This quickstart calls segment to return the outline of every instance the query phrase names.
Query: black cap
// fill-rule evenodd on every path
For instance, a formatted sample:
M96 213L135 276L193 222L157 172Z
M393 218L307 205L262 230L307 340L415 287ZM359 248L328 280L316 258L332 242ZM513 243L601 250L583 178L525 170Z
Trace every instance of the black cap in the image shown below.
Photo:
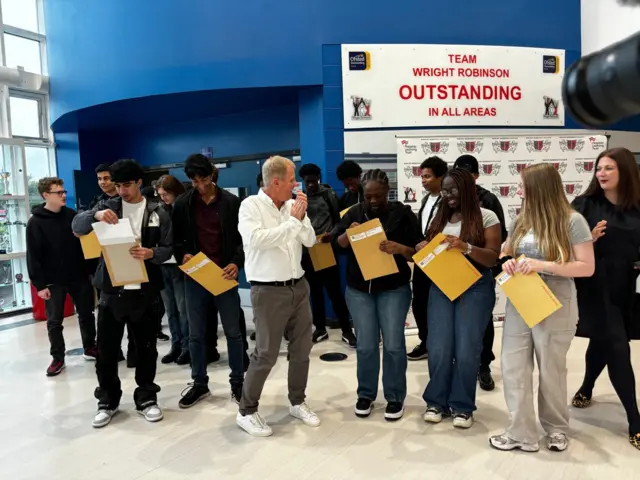
M453 168L458 168L463 169L468 171L472 174L479 175L479 165L477 160L474 156L466 154L468 155L463 155L459 157L455 162Z

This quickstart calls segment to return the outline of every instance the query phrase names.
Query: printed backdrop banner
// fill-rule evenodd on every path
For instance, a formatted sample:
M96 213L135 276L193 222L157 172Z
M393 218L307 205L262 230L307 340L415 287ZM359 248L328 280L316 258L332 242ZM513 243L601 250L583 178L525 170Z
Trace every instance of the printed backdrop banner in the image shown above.
M442 126L564 126L564 113L561 103L561 87L564 74L565 50L517 47L445 45L342 45L342 72L345 129L392 127Z
M603 135L575 136L564 136L560 134L534 136L494 136L424 137L397 136L397 174L398 200L410 206L417 213L426 193L422 187L420 166L423 160L431 156L439 156L451 166L460 155L470 154L478 159L480 175L477 183L495 194L501 201L508 229L519 213L521 206L521 200L517 194L521 170L534 163L552 163L561 175L566 195L570 201L585 191L594 174L596 157L607 148L607 138ZM494 313L496 320L503 320L505 300L500 289L497 289L498 299Z

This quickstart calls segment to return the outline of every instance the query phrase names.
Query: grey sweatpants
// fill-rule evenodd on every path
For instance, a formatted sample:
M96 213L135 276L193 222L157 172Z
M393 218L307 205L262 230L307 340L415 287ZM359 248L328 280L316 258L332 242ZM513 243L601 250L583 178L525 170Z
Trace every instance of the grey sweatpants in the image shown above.
M309 369L309 356L312 346L312 316L309 299L310 288L305 278L292 287L261 286L257 285L251 286L251 297L256 333L256 347L251 356L251 362L245 377L239 412L244 416L258 411L259 400L266 380L277 360L283 335L286 328L289 337L288 394L291 405L298 405L304 403Z
M576 330L577 320L577 298L573 279L558 277L546 277L547 284L562 304L562 308L544 320L533 328L529 328L511 303L507 302L503 334L501 362L506 403L510 414L511 423L506 432L507 436L517 441L528 443L536 443L539 439L534 405L533 384L534 354L536 359L539 371L538 410L540 422L547 435L554 433L568 433L569 425L569 413L568 409L566 356Z

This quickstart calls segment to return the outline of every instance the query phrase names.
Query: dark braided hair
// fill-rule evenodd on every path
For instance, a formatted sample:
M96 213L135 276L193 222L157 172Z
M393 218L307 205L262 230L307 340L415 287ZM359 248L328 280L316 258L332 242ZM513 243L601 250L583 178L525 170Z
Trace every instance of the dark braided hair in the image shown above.
M375 181L379 183L388 187L389 185L389 181L388 176L386 172L380 169L373 169L366 172L362 180L362 183L365 184L369 181Z
M469 172L463 169L451 169L443 176L443 182L448 176L452 179L458 189L460 197L460 211L462 218L462 222L460 238L463 241L482 248L485 244L484 233L484 228L482 216L474 178ZM443 201L427 232L427 241L432 240L437 234L442 232L454 213L446 201Z

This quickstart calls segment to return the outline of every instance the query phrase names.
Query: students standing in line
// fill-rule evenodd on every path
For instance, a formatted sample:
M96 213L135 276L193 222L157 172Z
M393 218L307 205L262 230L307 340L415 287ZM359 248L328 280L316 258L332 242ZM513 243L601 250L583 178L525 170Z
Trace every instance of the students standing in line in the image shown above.
M174 245L176 258L182 265L201 252L221 268L225 279L235 280L244 264L242 240L238 231L238 215L240 200L236 196L217 186L213 181L215 170L209 159L200 153L188 157L185 163L185 173L191 180L194 188L178 199L174 205L172 218L175 235ZM219 312L227 342L230 373L231 398L239 403L243 388L245 355L240 319L240 301L237 287L215 296L194 280L186 276L185 281L186 306L189 324L189 343L193 383L179 402L179 408L190 408L211 394L208 386L207 365L207 330L209 322L209 306L215 304Z
M417 218L410 208L397 201L388 202L389 180L385 171L377 169L368 171L363 178L364 188L364 202L353 207L345 214L333 233L335 245L347 250L348 256L346 300L353 319L357 335L357 369L358 385L355 415L362 418L370 416L377 396L380 370L380 335L383 343L383 389L386 402L385 419L391 421L399 420L404 415L404 403L406 396L406 376L407 362L405 336L405 323L411 301L411 271L408 265L415 251L414 247L422 238ZM398 273L371 280L365 281L350 244L346 230L375 218L379 218L388 239L380 244L380 250L393 256L398 268Z
M591 403L595 381L607 366L611 382L625 409L629 426L629 440L634 447L640 450L640 415L638 411L635 380L631 359L629 340L637 338L637 330L640 320L634 315L633 304L637 301L636 284L637 272L633 265L640 260L640 181L634 155L626 148L614 148L600 154L597 159L595 175L585 193L574 200L573 205L587 220L592 231L596 260L595 274L591 277L577 280L579 316L577 335L590 338L585 358L586 366L584 382L572 400L574 408L587 408Z
M482 275L471 287L453 302L433 283L431 287L427 314L428 326L427 348L429 353L429 370L430 380L423 395L427 408L423 418L426 422L439 423L444 417L452 415L454 428L470 428L473 423L473 413L476 409L476 379L478 372L483 335L490 320L495 301L495 284L491 269L496 263L501 243L501 231L499 219L493 212L480 207L474 177L465 169L452 169L443 177L441 190L442 204L428 230L426 242L418 245L418 249L422 248L439 233L445 234L448 248L460 250Z
M36 289L40 298L44 300L47 317L47 327L52 360L46 372L47 376L57 376L65 366L65 344L63 333L64 308L67 293L71 296L77 311L84 352L83 356L86 361L95 361L97 356L96 341L96 329L94 313L94 294L80 242L74 235L71 226L76 212L66 206L67 192L64 188L63 180L59 178L50 177L41 179L38 183L38 191L46 203L34 207L26 228L27 263L29 278Z
M440 192L442 179L448 169L446 162L439 157L435 156L427 159L420 165L422 185L427 193L423 198L421 207L418 213L418 218L423 236L427 233L428 227L434 217L441 202ZM432 282L429 278L421 269L414 266L413 273L413 292L412 309L418 330L420 342L407 356L408 360L421 360L427 358L427 310L430 287Z
M97 166L95 170L96 176L97 174L98 185L102 192L93 198L88 207L89 210L93 209L98 203L114 198L118 196L117 190L111 176L110 169L111 164L104 163Z
M491 374L490 365L495 358L493 351L493 346L495 335L495 331L493 321L493 308L490 314L490 320L487 325L483 338L483 346L480 358L480 366L478 374L478 383L481 388L486 391L492 391L496 386ZM507 229L503 209L499 200L494 194L476 183L476 190L481 208L492 211L497 217L500 223L501 235L501 242L505 241L507 237ZM458 158L454 164L454 168L461 168L470 172L477 183L479 176L479 165L477 159L471 155L463 155ZM501 272L500 266L496 265L493 270L494 277Z
M326 289L334 311L338 318L342 331L342 341L352 348L356 348L356 339L351 327L348 309L342 291L339 266L338 265L315 272L308 250L304 249L302 259L302 266L310 286L314 328L313 340L314 344L329 338L326 326L326 319L324 290ZM299 174L305 185L308 201L307 214L310 219L316 235L326 234L321 240L327 243L332 239L329 234L340 220L340 216L337 195L328 185L321 184L321 170L316 164L305 164L300 169Z
M176 363L180 365L186 365L190 363L189 342L189 328L186 308L184 274L179 268L174 254L170 259L161 266L164 283L164 289L161 293L167 314L172 346L168 354L161 359L163 364ZM185 193L185 188L178 179L170 175L164 175L159 180L157 192L168 214L172 215L173 205L178 197Z
M505 397L511 420L505 433L490 438L490 445L499 450L521 449L530 453L539 450L537 417L547 435L546 446L550 451L563 451L568 447L569 415L567 404L567 378L566 357L574 336L577 319L577 299L573 277L589 277L594 271L594 254L590 228L583 216L573 210L567 201L560 175L551 163L542 163L527 167L521 174L522 183L518 192L523 199L522 211L515 221L503 250L503 269L508 275L538 273L562 305L560 309L532 328L528 326L510 301L507 301L503 333L501 363ZM534 355L537 361L539 376L538 417L535 412L533 385ZM522 255L527 256L523 262L516 261Z
M339 199L339 207L341 211L363 201L364 197L363 189L361 180L362 170L360 166L355 161L346 160L339 165L336 170L336 174L339 181L343 182L346 190L344 194Z
M98 351L96 370L99 385L94 392L98 402L98 410L93 421L93 427L98 428L106 426L117 412L122 395L121 384L118 374L118 355L125 324L129 324L137 355L135 378L137 385L134 395L135 408L149 423L163 420L163 412L157 404L157 394L161 388L155 383L157 356L156 342L157 326L156 312L153 304L163 287L160 265L170 258L172 253L172 233L170 218L160 205L143 197L141 193L143 170L134 160L121 160L111 166L111 174L119 194L116 198L101 202L92 210L81 213L74 218L73 229L77 235L86 235L92 231L92 224L97 221L115 225L122 218L128 218L135 236L140 239L140 246L132 248L130 252L133 259L144 260L149 281L143 284L114 287L103 258L101 258L93 283L101 292L99 308L97 341Z
M256 330L256 345L246 377L239 411L236 417L237 425L251 435L263 437L272 435L272 430L258 411L259 401L266 381L277 359L285 328L289 336L288 393L290 415L301 420L306 426L317 427L322 422L305 401L309 369L309 356L312 346L312 316L309 301L310 289L301 266L302 247L310 248L316 243L316 236L308 216L306 194L299 192L294 201L291 195L296 184L295 165L291 160L276 156L268 159L262 167L264 186L257 195L248 197L242 202L239 215L239 227L246 254L246 276L251 285L251 299Z

